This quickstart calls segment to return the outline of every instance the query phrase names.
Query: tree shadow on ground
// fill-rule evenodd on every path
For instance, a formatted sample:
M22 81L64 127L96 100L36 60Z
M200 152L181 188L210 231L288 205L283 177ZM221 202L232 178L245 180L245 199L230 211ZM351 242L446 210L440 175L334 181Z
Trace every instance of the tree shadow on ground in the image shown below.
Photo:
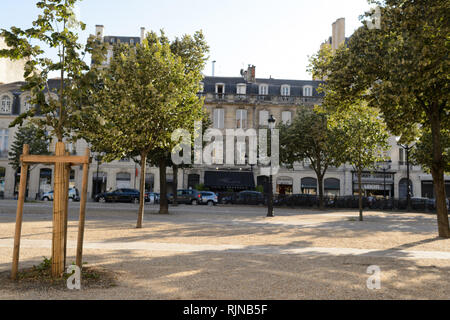
M75 292L67 290L63 292L45 293L38 297L42 299L57 297L61 299L223 299L264 299L339 299L448 299L450 292L450 267L433 265L434 261L424 265L408 260L377 257L357 256L285 255L256 253L252 254L237 251L215 252L175 253L163 256L157 254L147 255L139 251L122 250L99 253L87 252L83 260L118 273L118 287L104 291L87 291ZM367 266L378 265L381 269L381 290L368 290L366 284L368 277ZM258 249L254 246L245 249Z

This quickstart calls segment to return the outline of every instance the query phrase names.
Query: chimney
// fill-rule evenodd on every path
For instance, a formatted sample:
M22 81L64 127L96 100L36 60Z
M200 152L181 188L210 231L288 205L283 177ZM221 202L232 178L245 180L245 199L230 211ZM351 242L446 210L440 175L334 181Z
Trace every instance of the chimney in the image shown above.
M332 41L331 45L333 50L337 50L341 44L345 42L345 18L340 18L335 21L332 25Z
M140 39L142 44L143 39L144 41L145 35L145 30L146 32L145 27L141 27L141 32Z
M104 26L102 25L96 25L95 28L96 28L96 32L95 36L100 38L103 42Z
M247 76L247 82L254 83L256 82L256 73L255 75L256 67L253 65L248 65L248 69L246 74Z
M216 76L215 75L215 65L216 61L214 61L216 60L212 61L212 77Z

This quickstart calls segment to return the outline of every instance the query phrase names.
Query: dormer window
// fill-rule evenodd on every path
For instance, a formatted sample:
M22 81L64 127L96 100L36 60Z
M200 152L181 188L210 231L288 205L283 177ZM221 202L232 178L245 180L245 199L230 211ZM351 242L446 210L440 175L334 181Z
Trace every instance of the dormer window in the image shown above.
M312 86L304 86L303 89L303 96L312 96Z
M246 84L237 84L236 90L236 94L241 95L245 95L246 93Z
M281 95L284 96L290 96L290 86L288 85L282 85L281 88Z
M218 98L223 98L225 93L225 84L223 83L217 83L216 86L216 94Z
M130 39L130 44L133 45L134 45L135 41L134 43L134 39Z
M7 95L5 95L1 97L0 104L0 113L9 114L11 113L12 109L12 98Z
M259 95L268 95L268 85L266 84L263 84L259 85Z
M26 96L28 97L25 97L23 107L23 112L27 112L31 110L33 107L33 105L29 102L31 101L31 97L30 96Z

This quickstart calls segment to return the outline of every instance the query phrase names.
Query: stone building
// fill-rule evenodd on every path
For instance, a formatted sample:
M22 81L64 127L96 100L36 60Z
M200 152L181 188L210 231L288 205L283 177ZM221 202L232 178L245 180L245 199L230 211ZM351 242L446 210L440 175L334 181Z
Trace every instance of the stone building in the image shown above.
M14 60L1 58L0 61L0 84L4 84L19 81L24 81L24 69L26 61L24 59L18 60ZM3 37L0 37L0 50L8 48Z
M257 78L256 67L250 66L246 71L242 70L239 77L215 77L205 76L202 84L203 88L199 95L205 97L205 107L215 128L220 130L233 129L252 129L267 128L267 121L271 115L279 122L289 122L295 115L297 108L308 108L321 103L322 96L316 91L321 81L307 80L290 80ZM218 191L251 189L264 184L267 179L260 171L258 165L195 165L191 168L178 170L178 186L173 185L173 172L167 168L168 192L180 188L193 188L199 184L203 184L213 190ZM28 102L29 94L20 90L23 82L13 82L0 85L0 198L13 198L17 190L20 173L16 172L8 163L8 151L13 141L17 128L9 128L9 124L21 113L32 107ZM396 144L395 137L390 137L391 148L388 153L392 161L388 168L364 173L363 184L366 194L383 195L397 198L406 196L406 164L405 151ZM89 173L88 193L90 198L99 192L117 188L139 188L139 177L140 167L129 159L123 159L109 163L100 163L94 153ZM273 191L282 194L317 194L317 178L307 162L297 163L292 169L282 168L273 179ZM351 166L345 165L338 168L330 168L325 176L324 187L325 194L342 196L354 194L357 187L356 177ZM28 186L28 199L35 199L38 194L52 189L53 181L52 166L38 165L31 169ZM412 166L410 176L413 196L433 198L432 177L417 166ZM144 37L145 29L141 28L141 37L127 37L103 36L103 26L96 26L96 34L112 45L118 42L136 44ZM158 168L147 168L146 190L160 192ZM73 167L70 177L70 185L81 189L81 167ZM68 145L69 151L73 154L83 155L87 144L83 141L79 141L74 145ZM447 194L450 194L450 177L446 176ZM50 89L57 86L56 79L49 81ZM49 149L54 151L54 141ZM7 76L0 73L0 79Z

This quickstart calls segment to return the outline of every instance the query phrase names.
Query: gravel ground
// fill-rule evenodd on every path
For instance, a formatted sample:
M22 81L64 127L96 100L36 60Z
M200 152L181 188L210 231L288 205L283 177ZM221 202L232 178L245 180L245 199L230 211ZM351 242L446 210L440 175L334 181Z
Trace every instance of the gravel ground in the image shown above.
M83 252L89 266L100 267L115 273L118 287L103 289L84 289L80 291L60 290L22 290L0 284L0 299L387 299L450 299L450 240L437 239L436 216L426 214L378 212L365 212L366 222L350 221L359 214L355 211L331 211L323 212L311 210L277 209L275 218L265 218L265 209L261 207L202 207L182 206L171 209L171 214L164 216L153 214L158 208L148 205L143 229L135 229L136 205L89 204L85 236L86 244L100 243L104 247L92 246ZM44 204L26 204L21 239L44 242L51 239L51 208ZM14 236L15 202L0 203L0 273L10 272L13 247L7 244ZM50 257L50 246L25 246L21 250L20 268L26 268L41 262L43 256ZM303 249L319 247L331 250L344 249L374 249L378 255L351 254L341 255L330 253L310 254ZM366 271L371 264L381 267L381 290L367 290L366 282L370 275ZM68 240L75 241L77 236L77 204L71 204ZM445 255L438 259L409 258L401 254L413 251L425 251L431 256ZM75 248L68 248L68 262L75 261ZM139 250L134 247L136 243L149 246L158 250ZM222 246L228 248L235 246L249 250L211 250ZM280 254L280 250L296 250L304 250L299 254ZM387 252L398 252L399 258L388 257ZM185 246L199 248L195 250L184 250ZM115 243L120 243L122 248L114 248Z

